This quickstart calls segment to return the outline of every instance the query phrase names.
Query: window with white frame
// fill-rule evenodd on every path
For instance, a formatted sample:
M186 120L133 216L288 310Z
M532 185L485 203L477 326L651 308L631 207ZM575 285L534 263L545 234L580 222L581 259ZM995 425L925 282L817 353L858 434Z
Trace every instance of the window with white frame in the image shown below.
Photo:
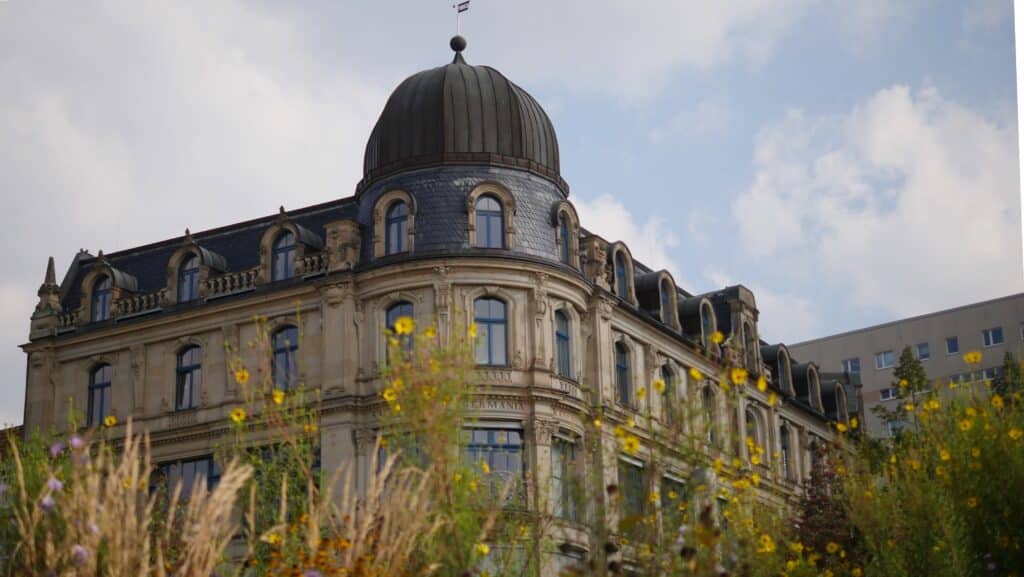
M916 348L917 358L922 361L927 361L930 357L930 348L928 342L917 343Z
M995 327L993 328L982 330L982 336L983 346L988 347L1004 343L1002 327Z
M842 361L843 372L851 374L856 374L860 373L860 360L857 356L853 358L849 358Z
M953 336L951 337L946 337L945 341L946 343L946 350L948 355L958 354L959 348L958 337Z
M884 369L891 368L894 364L894 354L892 350L876 353L875 358L876 369Z
M636 518L643 516L646 498L645 475L643 463L635 460L620 457L618 468L619 487L622 497L621 504L623 516Z
M897 389L892 387L881 389L880 394L880 400L884 401L891 400L896 398Z
M467 466L477 466L486 471L485 476L486 485L493 498L498 498L508 483L512 484L504 504L518 508L525 505L525 477L526 473L525 444L522 429L484 428L467 428L462 430L463 450Z
M578 449L576 443L560 436L554 436L551 441L551 498L553 506L552 512L554 516L576 522L579 518L578 495Z

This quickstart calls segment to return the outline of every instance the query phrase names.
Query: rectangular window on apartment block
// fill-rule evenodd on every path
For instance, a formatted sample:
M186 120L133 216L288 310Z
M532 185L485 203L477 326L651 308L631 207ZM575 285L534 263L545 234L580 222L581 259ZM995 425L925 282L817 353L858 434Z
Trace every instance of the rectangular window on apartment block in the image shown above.
M875 357L876 369L884 369L892 367L894 364L894 354L892 350L876 353Z

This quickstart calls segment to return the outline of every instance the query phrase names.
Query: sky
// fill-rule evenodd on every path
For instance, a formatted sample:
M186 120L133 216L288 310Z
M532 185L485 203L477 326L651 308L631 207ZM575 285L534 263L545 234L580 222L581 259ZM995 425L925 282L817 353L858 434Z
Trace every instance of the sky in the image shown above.
M713 2L582 0L473 0L462 21L468 63L492 65L532 94L550 115L558 133L562 171L585 228L629 246L635 258L654 268L667 268L681 287L696 294L740 282L755 291L763 339L790 343L1017 292L1024 288L1012 0L721 0ZM451 61L448 41L457 25L451 0L164 3L125 1L53 4L12 0L0 3L0 189L6 202L0 214L0 243L8 249L0 275L0 366L11 378L0 383L0 424L21 422L29 320L50 254L61 277L78 249L113 251L252 218L351 195L361 175L363 145L390 92L405 76Z

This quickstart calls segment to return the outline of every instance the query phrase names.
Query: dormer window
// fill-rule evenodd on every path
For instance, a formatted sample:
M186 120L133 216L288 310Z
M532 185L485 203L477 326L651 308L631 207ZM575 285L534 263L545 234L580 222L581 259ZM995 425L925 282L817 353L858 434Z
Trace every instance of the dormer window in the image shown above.
M660 304L661 318L662 322L669 325L673 325L672 310L672 289L667 279L662 279L660 283Z
M178 302L181 303L192 301L199 297L199 285L200 263L199 257L195 255L191 255L184 261L179 270L178 277Z
M272 281L276 281L289 279L293 277L295 273L296 247L295 236L291 231L285 231L278 236L273 245L272 271Z
M391 204L387 211L385 219L385 255L395 254L405 252L408 250L407 242L409 209L407 204L401 200L397 200Z
M504 248L504 229L503 222L504 218L502 205L500 201L491 195L483 195L476 202L476 216L477 248Z
M621 251L615 254L614 262L615 268L616 294L621 298L628 300L629 288L629 284L627 274L627 267L625 257Z
M99 278L95 283L93 287L91 309L93 323L110 319L112 292L112 281L110 276L105 275Z
M561 262L567 265L571 265L570 227L565 214L559 213L559 220L560 250L560 258Z
M700 308L700 316L702 335L702 341L705 347L708 348L711 342L711 335L716 331L716 324L713 310L709 303L705 302L702 302Z

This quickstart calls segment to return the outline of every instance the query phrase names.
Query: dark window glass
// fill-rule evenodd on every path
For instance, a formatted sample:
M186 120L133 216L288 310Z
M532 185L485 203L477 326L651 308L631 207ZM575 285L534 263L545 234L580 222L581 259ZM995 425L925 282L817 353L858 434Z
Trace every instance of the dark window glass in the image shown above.
M482 196L476 202L476 224L477 246L484 248L504 248L503 207L497 199L491 196Z
M676 374L667 362L660 367L660 378L665 382L664 400L665 412L667 419L670 423L677 421L679 415L675 414L679 411L676 387Z
M107 276L103 276L97 280L93 286L92 303L92 321L103 321L110 318L111 307L112 285L111 277Z
M701 397L704 420L704 425L706 429L706 438L709 443L714 445L716 441L716 412L714 395L710 387L705 387L702 391Z
M563 311L556 311L555 316L555 333L557 364L557 369L560 376L572 378L571 359L571 353L570 326L569 319Z
M385 254L389 255L407 251L408 218L409 212L407 204L403 201L399 200L392 203L388 209L385 220Z
M507 365L507 328L506 305L502 300L491 298L478 298L474 304L474 320L477 326L476 363L483 365Z
M946 342L947 354L955 354L959 352L958 338L954 336L955 337L947 337Z
M672 315L672 289L669 282L663 279L661 285L660 295L661 299L660 305L661 311L661 321L666 324L671 324L673 316Z
M846 359L842 361L843 371L847 373L854 374L860 373L860 359L856 357L854 358Z
M109 364L103 364L93 369L90 375L88 391L87 425L97 425L103 422L104 418L110 414L111 406L111 393L112 369Z
M996 327L994 328L983 330L983 345L987 347L996 345L1004 342L1002 327Z
M154 475L153 484L154 488L158 487L166 489L169 495L180 482L182 487L180 495L182 500L187 500L195 484L205 482L208 489L212 490L220 480L220 469L211 455L201 457L158 465L157 470Z
M628 299L629 290L629 286L627 274L627 269L624 254L620 251L616 253L614 262L615 264L615 271L616 289L617 295L624 299Z
M194 300L199 297L199 274L200 262L197 256L193 255L186 258L180 266L178 274L178 302L184 303Z
M413 318L413 305L407 301L400 301L388 308L386 312L386 319L387 329L394 332L396 323L399 318L406 317ZM412 335L395 335L407 350L411 349L413 341Z
M757 423L756 416L749 410L745 412L745 428L746 440L748 444L748 448L751 456L755 454L755 449L750 446L751 442L756 445L761 445L761 440Z
M562 263L569 265L571 264L571 255L570 232L568 220L564 214L559 214L559 232L561 241L560 252L560 258Z
M619 484L622 495L621 505L623 513L626 518L627 523L632 522L639 525L637 518L643 515L646 496L644 473L643 467L620 459L618 468Z
M273 246L272 267L272 281L284 280L292 278L295 273L296 248L295 236L291 231L287 231L280 234L275 241Z
M298 329L293 326L287 326L274 333L272 340L272 370L275 386L283 390L294 389L298 384L298 369L296 360L298 347Z
M705 348L709 346L712 333L714 332L714 313L710 306L705 303L700 306L701 314L702 336Z
M792 480L792 466L790 461L792 452L789 428L784 426L780 428L780 455L783 477L786 479Z
M632 406L631 399L630 357L628 349L622 342L615 344L615 376L617 400L620 405L627 406Z
M576 444L556 436L552 439L551 450L551 471L553 514L557 517L575 521L578 520L578 498L579 490L577 472L578 474L578 457Z
M682 523L687 506L688 497L685 483L673 478L663 477L660 490L661 509L663 526L666 532L674 535Z
M506 504L516 506L525 506L525 486L526 462L524 453L525 447L522 430L508 429L471 428L462 430L464 454L468 466L478 466L482 462L488 464L485 482L493 497L499 496L506 483L513 483Z
M201 360L202 349L197 346L192 346L179 353L177 361L176 390L176 410L192 409L198 405L200 390L202 383Z

